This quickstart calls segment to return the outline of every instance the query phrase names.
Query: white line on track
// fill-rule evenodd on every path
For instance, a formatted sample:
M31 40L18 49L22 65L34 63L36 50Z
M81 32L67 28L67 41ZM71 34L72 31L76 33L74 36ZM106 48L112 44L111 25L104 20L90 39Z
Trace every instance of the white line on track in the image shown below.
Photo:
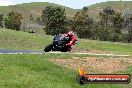
M71 54L84 55L88 55L101 56L112 56L125 57L129 57L131 55L121 55L109 54L103 54L91 53L79 53L81 52L72 53L64 52L66 53L62 52L49 52L47 53L56 54Z

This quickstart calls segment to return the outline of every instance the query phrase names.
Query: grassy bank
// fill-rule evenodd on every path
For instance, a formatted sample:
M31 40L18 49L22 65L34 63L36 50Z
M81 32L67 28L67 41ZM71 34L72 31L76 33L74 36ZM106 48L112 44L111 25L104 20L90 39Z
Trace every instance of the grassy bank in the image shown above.
M44 55L0 55L0 87L3 88L123 88L127 87L127 88L131 88L131 84L125 84L125 86L124 85L112 84L89 84L81 86L77 84L75 80L76 76L76 71L71 69L65 68L54 64L50 62L48 62L48 59L53 58L59 58L65 57L63 58L72 57L69 55L58 55L52 54L54 55L46 54ZM131 69L130 73L132 71ZM130 68L132 68L131 66Z
M43 49L43 47L49 43L50 43L51 37L44 34L43 36L38 34L32 34L25 32L20 31L16 31L8 29L0 29L0 48L5 49L32 49L34 50L39 49Z
M20 31L16 31L8 29L0 29L0 48L3 49L17 49L34 50L42 50L44 47L52 42L52 38L54 37L47 35L46 36L43 32L40 36L40 34L33 34L25 32ZM86 50L97 50L108 51L112 53L119 54L127 54L132 55L132 44L126 43L111 42L103 41L92 40L82 39L78 39L78 43L75 47L77 51Z
M87 50L97 50L108 51L112 53L119 54L127 54L132 55L132 44L131 43L127 43L113 42L104 41L92 40L83 39L81 40L80 40L77 46L78 49Z

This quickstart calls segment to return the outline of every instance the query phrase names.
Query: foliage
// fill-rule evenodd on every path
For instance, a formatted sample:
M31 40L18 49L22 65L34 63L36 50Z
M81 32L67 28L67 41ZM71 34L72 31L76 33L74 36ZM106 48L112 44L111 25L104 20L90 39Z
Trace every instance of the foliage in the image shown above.
M87 12L88 8L87 10L85 6L83 9L83 11L78 12L75 14L74 21L73 29L76 33L77 31L78 37L83 38L91 38L92 34L92 27L94 22L92 18L90 18Z
M59 11L60 10L55 10L55 8L58 8L59 5L47 3L32 3L19 5L13 6L8 6L12 9L11 10L15 8L17 11L19 10L23 16L24 18L22 24L24 24L25 29L23 30L31 30L42 29L42 25L48 35L49 34L54 35L59 33L63 33L67 31L66 28L71 28L68 30L71 30L76 31L79 37L81 38L94 39L94 40L97 39L105 41L125 41L130 42L132 41L131 34L131 29L132 27L130 27L131 21L130 23L129 13L131 16L132 12L131 7L131 2L125 2L126 7L127 5L127 9L124 7L122 7L122 11L117 12L120 9L119 4L120 6L120 2L108 2L106 3L101 3L97 4L87 7L83 7L82 10L76 9L72 9L64 7L59 7L60 8L63 10L65 9L64 14L65 17L67 17L67 19L64 18L64 19L60 25L59 22L58 22L54 20L55 14L55 12ZM0 12L5 15L6 14L9 12L8 8L4 7L1 7ZM48 15L44 14L46 12L46 8L49 7L52 9L48 12L52 14ZM123 17L124 13L126 15L128 12L127 17ZM98 14L99 13L93 13L97 11L102 11ZM41 11L43 10L42 19L41 16ZM61 19L59 16L55 18L56 19ZM8 26L10 26L11 29L13 25L9 25ZM12 23L11 22L9 19L8 20L10 21L7 23ZM108 3L112 3L109 5L108 7ZM62 11L58 12L60 13L64 11ZM48 17L46 19L46 16L50 16ZM72 19L73 15L75 17ZM46 26L48 28L45 28L45 24ZM6 25L6 27L7 29L8 27ZM23 29L21 25L22 31ZM54 16L50 15L53 14ZM6 17L7 19L8 17L8 16ZM2 13L5 12L7 13ZM64 26L59 26L62 25ZM34 7L35 5L35 9ZM66 11L66 15L65 13Z
M59 34L60 33L65 33L66 31L66 16L65 9L63 9L60 7L47 6L45 9L44 11L43 9L42 16L43 21L45 21L46 26L45 30L46 34L55 35Z
M11 29L19 31L20 29L21 24L22 16L20 13L12 11L13 12L9 12L7 16L4 20L5 20L5 23L4 24L7 29Z
M82 7L83 11L87 11L88 9L88 7L83 7L83 9Z
M112 7L108 7L104 9L103 8L103 12L107 14L111 15L115 13L114 9L110 8Z
M102 13L101 11L99 14L100 19L99 22L99 26L98 33L97 33L100 40L109 41L115 41L113 42L118 41L122 41L123 39L123 34L121 33L122 27L123 17L122 19L122 14L113 10L110 6L109 8L105 8Z
M30 16L30 21L34 21L34 18L32 14Z
M132 43L132 14L130 18L130 22L129 26L127 39L129 43Z
M121 33L122 25L123 20L122 15L122 14L118 12L119 13L116 13L114 14L112 19L113 21L113 26L115 29L116 27L115 32L120 33Z
M85 7L81 10L83 11L80 11L75 14L74 21L72 21L73 26L73 30L77 32L78 36L78 37L82 38L95 39L93 40L98 39L104 41L114 41L112 42L119 41L123 41L124 37L125 37L123 33L122 34L123 26L122 24L124 20L122 16L122 13L117 12L113 9L110 7L105 8L102 12L99 13L99 20L96 21L89 17L88 12L88 8ZM130 34L129 35L130 37Z
M42 19L39 17L37 17L35 21L37 24L42 25L45 23L42 23Z
M0 27L3 27L3 16L5 15L1 14L0 15Z

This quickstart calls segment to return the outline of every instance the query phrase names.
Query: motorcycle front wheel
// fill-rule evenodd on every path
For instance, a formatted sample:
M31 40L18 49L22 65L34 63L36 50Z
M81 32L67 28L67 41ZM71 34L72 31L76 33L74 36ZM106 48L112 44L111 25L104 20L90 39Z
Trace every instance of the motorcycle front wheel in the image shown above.
M46 52L48 52L52 50L53 46L53 44L50 44L46 46L44 50Z

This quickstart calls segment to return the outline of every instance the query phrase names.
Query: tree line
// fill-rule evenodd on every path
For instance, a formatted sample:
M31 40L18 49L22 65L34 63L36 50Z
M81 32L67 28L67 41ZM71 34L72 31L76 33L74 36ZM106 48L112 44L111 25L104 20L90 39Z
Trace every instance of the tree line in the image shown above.
M35 20L37 24L45 25L44 31L45 29L46 34L51 35L56 35L61 33L65 33L71 30L77 33L78 37L81 38L96 40L106 41L121 42L127 42L131 43L132 41L132 12L129 10L128 12L127 10L123 12L122 13L117 11L110 7L107 7L102 10L104 11L99 12L99 16L98 20L94 20L96 19L90 17L88 13L88 9L87 7L83 7L81 11L78 11L72 19L67 18L65 9L61 7L47 6L42 12L42 14L40 18L38 18ZM9 12L7 16L4 19L2 14L0 14L0 27L4 27L3 26L6 28L15 30L19 31L21 26L23 17L22 16L20 13L12 11L13 12ZM32 15L30 15L30 19L33 20L34 20Z
M66 14L65 9L60 8L62 7L58 7L48 6L50 7L46 7L44 11L43 9L42 17L43 21L44 22L46 26L45 30L47 34L56 35L60 33L64 33L68 31L69 29L72 30L77 33L77 34L79 38L83 38L95 40L109 41L118 42L132 42L132 13L125 13L118 12L111 8L112 7L107 7L103 9L104 10L97 15L99 15L99 19L98 20L92 19L94 18L89 17L88 12L88 8L86 7L84 7L81 11L77 12L73 18L72 19L68 19L66 18Z

